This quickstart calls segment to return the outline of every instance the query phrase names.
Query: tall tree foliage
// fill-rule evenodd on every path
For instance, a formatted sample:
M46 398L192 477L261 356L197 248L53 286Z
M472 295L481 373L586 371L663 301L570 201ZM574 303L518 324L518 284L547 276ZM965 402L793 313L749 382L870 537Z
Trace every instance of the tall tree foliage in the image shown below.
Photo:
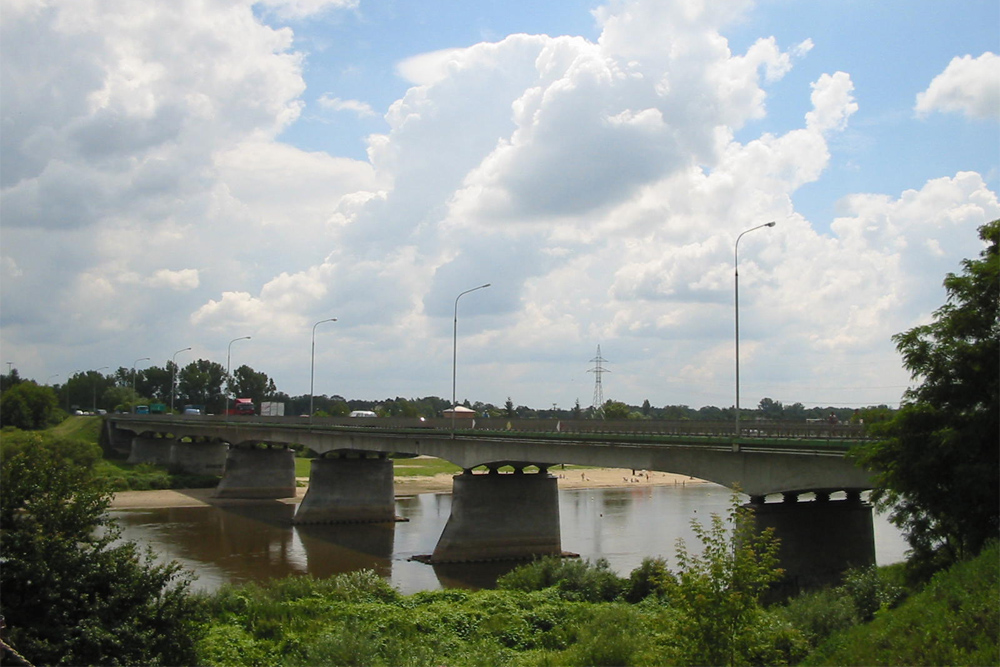
M962 274L948 274L943 282L948 294L947 302L934 313L933 321L893 336L906 367L919 384L905 392L903 406L895 418L877 428L883 439L863 449L859 459L874 472L877 487L873 498L883 507L892 507L892 520L906 532L916 565L940 566L977 553L1000 529L1000 382L1000 219L984 225L979 233L986 246L978 259L964 259Z
M62 441L38 433L4 433L0 471L0 546L2 554L0 610L8 627L5 639L32 664L195 664L194 639L192 632L196 601L186 593L187 581L176 564L156 565L150 553L141 554L133 542L117 543L119 533L106 514L111 494L92 476L91 465L101 454L96 445Z
M54 390L50 387L37 385L34 381L22 381L7 389L0 397L0 425L11 426L26 430L40 429L49 426L57 414L58 398Z

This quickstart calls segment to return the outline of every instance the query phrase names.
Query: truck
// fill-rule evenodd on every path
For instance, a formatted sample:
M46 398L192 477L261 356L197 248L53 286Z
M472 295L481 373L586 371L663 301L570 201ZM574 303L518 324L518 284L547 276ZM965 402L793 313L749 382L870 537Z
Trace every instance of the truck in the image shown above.
M262 401L260 413L261 416L285 416L285 403L281 402L267 401Z
M252 399L248 398L236 398L233 407L229 409L229 415L253 415L255 412L255 408Z

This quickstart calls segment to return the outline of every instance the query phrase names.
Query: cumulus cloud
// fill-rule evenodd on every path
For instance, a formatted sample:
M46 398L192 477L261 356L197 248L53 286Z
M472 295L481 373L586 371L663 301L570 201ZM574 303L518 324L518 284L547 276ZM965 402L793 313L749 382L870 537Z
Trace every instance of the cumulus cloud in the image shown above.
M969 55L953 58L944 71L933 79L927 89L917 95L915 109L920 115L935 112L959 112L970 118L983 119L1000 119L1000 56L991 52L986 52L976 58Z
M807 400L819 377L840 388L904 382L888 336L921 320L940 302L940 276L978 251L975 226L1000 216L996 196L978 173L940 174L903 192L846 194L830 227L804 219L792 204L795 191L824 177L834 159L830 143L859 109L849 72L826 73L800 89L774 85L811 52L812 40L787 45L766 34L735 51L722 32L752 9L752 3L614 1L596 10L600 39L526 34L407 58L396 69L411 86L386 111L387 132L369 137L367 162L301 149L281 140L309 96L331 111L374 114L367 104L307 90L292 28L266 25L271 13L300 18L353 3L301 2L207 4L110 1L102 6L7 10L0 29L4 91L0 207L3 223L0 343L30 359L86 359L102 354L141 357L195 343L215 358L234 336L253 335L241 352L290 394L301 391L310 327L316 320L338 317L317 360L337 376L337 393L360 396L447 394L454 297L472 285L494 283L462 303L463 368L469 397L540 405L589 397L584 364L600 341L621 385L658 403L728 404L731 380L733 244L740 231L771 219L779 225L745 238L740 260L747 391L766 390L778 400ZM771 132L754 132L777 87L809 109Z

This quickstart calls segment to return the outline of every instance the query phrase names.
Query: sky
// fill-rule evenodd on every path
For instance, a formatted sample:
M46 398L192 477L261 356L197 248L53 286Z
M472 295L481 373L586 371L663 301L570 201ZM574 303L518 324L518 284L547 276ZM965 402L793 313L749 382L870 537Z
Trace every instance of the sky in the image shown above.
M435 395L465 400L561 408L592 404L600 345L603 397L637 405L733 406L735 398L735 275L739 269L739 366L741 406L754 407L762 397L809 406L897 405L910 380L891 336L928 321L945 300L942 279L982 250L977 227L1000 216L1000 6L994 0L947 3L927 0L610 0L499 1L239 0L0 0L0 362L41 383L61 383L76 372L208 359L265 372L289 395L314 393L372 400Z

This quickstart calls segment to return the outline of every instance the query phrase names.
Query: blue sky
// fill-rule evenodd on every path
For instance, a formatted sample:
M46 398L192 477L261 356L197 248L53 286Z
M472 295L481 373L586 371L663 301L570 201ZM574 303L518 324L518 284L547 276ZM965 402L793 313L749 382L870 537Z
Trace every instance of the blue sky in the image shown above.
M733 244L740 232L770 219L779 223L740 242L741 372L744 406L762 399L844 405L897 403L908 381L890 336L925 321L944 298L940 280L981 249L975 229L1000 215L1000 69L997 3L642 0L603 2L367 2L363 0L272 0L228 2L105 0L87 6L26 0L5 4L0 38L0 349L22 375L39 379L151 357L161 367L174 351L224 362L229 340L251 334L233 361L266 372L290 395L308 391L311 324L335 316L317 340L317 392L365 398L450 394L453 308L457 293L488 281L493 286L461 300L459 396L538 406L588 404L594 387L589 361L600 343L609 367L604 396L637 404L730 405L734 397Z

